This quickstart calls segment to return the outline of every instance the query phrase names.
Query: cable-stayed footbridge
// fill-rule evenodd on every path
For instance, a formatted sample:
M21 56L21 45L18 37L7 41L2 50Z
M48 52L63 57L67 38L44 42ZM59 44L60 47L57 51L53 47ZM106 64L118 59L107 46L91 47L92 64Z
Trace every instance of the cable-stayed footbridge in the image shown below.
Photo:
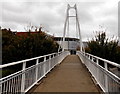
M32 92L102 92L109 92L107 93L116 92L120 92L120 77L119 75L120 65L115 63L96 56L92 55L88 53L84 52L84 48L82 42L80 27L78 16L77 8L75 4L73 7L71 7L68 3L67 9L66 20L65 20L63 37L60 44L62 48L62 51L57 53L47 54L49 55L40 56L28 59L1 65L0 66L1 69L8 67L15 66L19 64L22 64L22 70L19 71L7 76L0 79L0 93L3 94L13 93L14 94ZM70 27L69 23L70 25L69 19L71 18L75 18L76 23L76 27L75 29L79 36L76 44L74 44L74 48L66 46L71 41L67 42L66 41L66 33L69 32ZM75 15L70 16L69 11L72 9L75 11ZM117 71L117 72L112 71L109 67L109 65L113 66ZM31 62L34 61L34 65L30 66L26 65ZM73 55L69 52L73 50L77 52ZM76 50L76 46L77 48L79 45L79 50ZM72 46L72 41L71 44Z

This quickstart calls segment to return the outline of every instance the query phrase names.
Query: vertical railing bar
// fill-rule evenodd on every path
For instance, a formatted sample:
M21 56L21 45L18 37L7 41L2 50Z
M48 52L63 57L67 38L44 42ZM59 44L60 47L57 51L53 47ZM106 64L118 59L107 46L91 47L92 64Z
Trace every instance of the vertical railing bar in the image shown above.
M8 81L6 82L5 91L4 91L6 94L7 90L6 88L8 88Z
M12 80L9 80L8 89L8 93L10 93L10 81Z
M17 78L20 76L16 76L18 77L15 77L14 82L14 92L18 92L15 90L19 87L19 83L17 83L18 85L16 89L16 84Z
M27 70L25 73L26 80L25 81L25 86L24 88L25 90L28 85L28 81L27 78L31 76L29 76L27 75L29 74ZM31 75L32 75L32 74L31 73Z
M45 72L46 66L45 65L46 59L46 55L44 58L43 69L43 74L45 77Z
M41 65L39 63L38 70L38 80L41 76Z
M22 76L21 85L21 94L25 93L24 92L25 86L25 74L26 62L23 62L22 72Z
M38 68L38 64L37 67L34 67L34 72L36 72L36 68ZM34 82L37 82L36 77L35 75L34 80ZM38 77L38 73L37 71L37 75Z
M12 91L13 85L12 80L15 78L11 79L10 86L10 94ZM13 91L13 93L14 93L14 92Z
M31 77L31 74L34 75L32 72L33 70L32 68L29 72L28 70L28 74L29 76L27 77ZM33 81L33 78L35 77L33 77L29 79L30 83L29 84L31 85Z
M105 75L105 82L106 92L108 92L108 78L106 74ZM105 70L108 71L108 66L107 62L104 62Z
M17 81L18 86L19 87L15 88L15 92L19 92L20 88L20 81L21 81L19 77L20 77L20 74L17 78L16 76L15 82L15 86Z
M37 84L38 74L38 67L39 59L37 59L36 62L36 79L35 80Z
M90 59L90 55L88 55L89 60Z
M99 82L98 78L99 80L99 75L98 66L97 69L97 79ZM99 65L99 61L96 57L96 64Z
M32 74L33 76L32 71L34 69L30 69L32 70L28 71L28 75L30 76L27 77L31 77ZM33 83L32 82L32 78L30 78L29 81L30 81L29 84Z
M11 92L15 93L12 91L13 87L12 80L14 79L11 79L10 85L10 89L9 93L13 93Z
M12 80L9 80L8 87L8 93L10 93L10 81Z
M100 59L96 58L96 64L99 65L99 60Z
M9 85L7 80L6 84L7 82L5 92L10 92L8 91L9 89Z
M13 84L14 79L13 77L12 82L13 85L11 85L11 92L15 93L14 92L14 89L13 91L14 87L14 82Z
M13 82L14 86L13 91L16 92L15 89L16 83L15 82L17 78L18 77L20 76L15 77L15 78ZM17 87L18 89L19 85L19 83Z
M21 88L22 78L22 73L20 76L20 81L18 80L20 87L19 86L19 91L17 92L21 92Z
M13 78L13 91L15 94L15 85L16 87L15 82L15 78L17 77ZM17 87L18 87L18 86L17 85Z
M50 55L49 58L49 72L51 68L51 64L52 63L51 59L52 61L51 56L53 55Z
M14 88L15 84L14 86L14 79L17 77L13 78L13 87L12 92L14 92L15 94Z
M20 92L21 88L21 75L23 74L19 75L15 81L15 85L17 83L18 84L18 88L14 89L17 91L15 92Z
M53 63L52 68L55 64L55 53L53 56Z
M28 72L27 71L27 76L30 77L32 73L31 70ZM28 82L30 85L32 82L31 78Z
M59 63L58 56L58 52L56 55L57 60L56 58L57 62L58 63Z

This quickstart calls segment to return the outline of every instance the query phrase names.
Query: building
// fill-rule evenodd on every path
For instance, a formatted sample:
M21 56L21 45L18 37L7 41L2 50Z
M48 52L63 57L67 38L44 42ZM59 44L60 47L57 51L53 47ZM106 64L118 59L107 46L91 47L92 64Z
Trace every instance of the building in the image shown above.
M65 50L80 50L80 43L78 38L72 38L69 37L65 38L64 46ZM63 38L63 37L54 37L54 40L57 41L57 42L62 48ZM84 48L87 47L87 42L83 42L83 46Z
M54 37L50 35L47 36L51 36L60 46L60 47L65 49L66 50L70 50L68 51L75 50L73 51L77 50L80 50L80 43L78 38L74 38L66 37L64 43L64 48L63 45L63 37ZM27 36L28 34L28 33L32 34L36 34L37 33L37 34L41 32L16 32L14 33L17 34L19 36L23 35L21 36ZM83 42L83 46L84 48L87 47L87 42Z
M19 36L27 36L29 34L27 33L33 34L37 34L42 32L12 32Z

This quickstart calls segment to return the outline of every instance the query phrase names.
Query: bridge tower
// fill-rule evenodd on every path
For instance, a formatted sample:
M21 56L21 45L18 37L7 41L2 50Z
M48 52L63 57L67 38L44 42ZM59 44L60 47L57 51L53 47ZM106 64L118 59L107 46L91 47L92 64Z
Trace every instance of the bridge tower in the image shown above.
M64 52L65 48L65 41L66 33L69 32L70 24L69 23L69 19L72 17L76 18L75 19L76 21L74 22L76 22L75 26L76 24L75 31L76 29L76 33L78 33L79 37L79 43L80 51L82 51L82 40L81 35L80 26L79 22L77 9L76 4L72 7L68 4L67 6L66 17L64 27L63 39L62 46ZM71 9L74 9L75 11L74 17L72 14L72 16L71 16L69 12L70 12Z

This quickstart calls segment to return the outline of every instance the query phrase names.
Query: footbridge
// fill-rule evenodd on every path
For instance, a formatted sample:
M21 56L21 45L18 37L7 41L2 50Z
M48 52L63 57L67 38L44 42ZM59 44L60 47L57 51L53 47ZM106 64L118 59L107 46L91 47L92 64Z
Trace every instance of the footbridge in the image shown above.
M7 94L7 93L11 92L16 94L22 92L22 93L29 92L100 92L101 90L104 92L120 92L120 77L115 74L108 69L108 65L111 65L119 69L120 67L120 65L119 65L115 63L89 54L84 52L77 51L76 55L70 55L70 52L66 51L63 52L55 53L43 56L33 58L24 60L18 62L8 63L10 64L1 65L0 68L3 68L19 64L21 63L23 65L22 70L5 77L0 79L0 87L1 93ZM34 60L36 61L36 64L26 68L27 62ZM39 60L42 58L45 60L41 62ZM105 66L101 66L100 63L101 61L104 65ZM98 87L99 85L99 89Z
M49 55L40 56L28 59L10 63L2 65L0 65L0 69L8 68L8 67L21 65L22 66L21 70L20 70L0 79L0 94L10 94L8 93L18 94L38 92L107 92L109 93L120 92L120 74L119 76L120 69L120 65L114 62L109 61L104 59L90 54L85 52L83 48L81 36L80 31L79 20L77 14L77 9L76 4L74 7L70 7L70 5L68 5L67 12L66 20L65 21L63 38L61 44L61 46L63 50L56 53L48 54ZM76 21L76 31L78 31L79 35L79 41L78 41L80 49L78 50L71 48L65 46L65 41L66 33L67 29L69 32L69 18L71 17L75 17ZM70 16L69 14L69 10L71 9L75 9L75 16ZM73 55L71 55L70 52L71 50L75 50L77 52ZM114 66L112 67L118 71L114 72L112 68L111 70L109 66Z

